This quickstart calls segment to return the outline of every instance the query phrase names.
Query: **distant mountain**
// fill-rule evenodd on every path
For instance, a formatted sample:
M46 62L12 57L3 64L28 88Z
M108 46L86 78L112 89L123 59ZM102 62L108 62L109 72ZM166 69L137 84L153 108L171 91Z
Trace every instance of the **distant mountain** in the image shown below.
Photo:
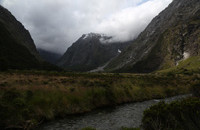
M113 58L120 54L129 44L129 42L125 43L110 43L106 42L108 41L112 38L104 35L93 33L88 33L90 34L85 34L81 37L70 47L68 49L64 55L62 57L57 64L67 70L76 71L89 71L97 68L104 65L108 62Z
M4 7L0 6L0 70L15 69L53 69L57 68L43 61L36 49L35 45L30 35L30 34L19 21L17 21L15 17L6 9Z
M41 57L48 62L54 64L56 64L59 58L61 58L62 55L57 53L52 52L42 49L39 48L37 49Z
M199 56L200 54L200 0L173 0L173 2L163 11L159 15L154 18L148 26L129 47L118 56L109 63L106 68L107 71L124 72L131 72L142 73L151 72L157 70L167 69L172 67L178 65L180 61L184 60L190 57Z

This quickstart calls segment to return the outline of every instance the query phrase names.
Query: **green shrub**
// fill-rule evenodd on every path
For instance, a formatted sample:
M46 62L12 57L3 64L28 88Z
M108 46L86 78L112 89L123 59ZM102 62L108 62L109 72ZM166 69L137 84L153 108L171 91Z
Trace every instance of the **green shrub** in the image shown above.
M194 96L199 97L200 97L200 83L196 84L191 87L191 90Z
M17 90L13 89L10 90L5 92L4 92L1 98L0 99L0 119L1 125L0 123L0 128L6 126L12 128L24 127L26 124L26 120L31 118L29 112L30 114L30 110L28 105L25 99L23 94L18 92ZM12 126L9 126L10 125Z
M144 129L145 130L199 130L200 126L200 99L198 98L190 98L179 101L176 101L169 104L163 103L165 102L160 102L160 103L151 107L145 111L143 117L142 122L142 126Z

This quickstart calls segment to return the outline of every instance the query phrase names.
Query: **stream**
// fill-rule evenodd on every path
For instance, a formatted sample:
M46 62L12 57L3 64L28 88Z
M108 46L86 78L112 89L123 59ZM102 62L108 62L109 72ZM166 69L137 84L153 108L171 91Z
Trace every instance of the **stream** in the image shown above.
M42 130L80 130L83 128L88 127L92 127L97 129L98 130L119 130L121 127L134 128L140 127L143 114L143 111L153 105L161 101L170 102L184 98L189 96L191 95L181 95L183 96L179 96L163 99L157 99L141 102L124 104L119 106L106 108L96 110L89 113L83 114L84 115L69 116L64 119L61 119L46 123L43 124L37 129Z

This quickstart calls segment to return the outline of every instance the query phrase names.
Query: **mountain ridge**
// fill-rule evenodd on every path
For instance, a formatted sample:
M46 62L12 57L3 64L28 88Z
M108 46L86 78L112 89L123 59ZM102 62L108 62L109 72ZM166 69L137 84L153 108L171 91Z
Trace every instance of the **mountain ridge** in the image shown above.
M166 51L166 53L171 53L171 51L175 51L178 53L179 49L175 49L168 51L167 52L164 48L164 44L159 43L162 42L164 37L167 37L166 32L169 29L182 24L184 24L180 22L188 21L189 20L197 13L196 17L198 17L200 5L198 0L193 0L189 1L185 0L179 1L181 0L174 0L168 7L152 20L150 24L147 27L129 47L122 53L119 56L112 60L112 62L106 66L106 70L108 71L123 72L130 72L141 73L152 72L156 70L161 69L164 63L163 62L164 58L161 57L166 57L166 55L168 55L163 53ZM168 60L171 62L176 62L184 57L183 56L184 51L182 53L178 55L178 54L176 56L181 58L172 58ZM156 52L157 54L153 54L153 50L159 51L159 49L164 50L164 52L159 52L161 53ZM169 48L169 45L165 45L165 47ZM181 46L178 44L173 47ZM156 58L151 57L150 55L155 56ZM158 56L159 53L161 55L163 56ZM157 50L155 49L157 46L158 48ZM160 49L158 46L162 47ZM151 59L155 61L150 61ZM140 67L143 66L145 67Z
M88 33L90 34L83 34L76 42L72 44L72 46L68 48L68 49L62 57L58 63L58 65L66 69L66 70L79 71L89 71L97 68L105 64L111 59L120 53L129 43L130 42L124 43L110 43L106 41L112 38L112 37L104 35L105 34L92 33Z
M28 70L32 69L47 70L59 70L58 68L44 61L40 56L37 50L33 40L28 30L26 30L24 26L6 9L0 5L0 56L0 70L2 71L10 69Z
M24 25L19 22L11 13L11 12L2 6L0 4L0 20L9 31L10 33L16 41L20 41L17 43L21 44L27 48L31 53L32 54L39 60L42 61L41 57L40 57L33 40L29 32L24 26Z

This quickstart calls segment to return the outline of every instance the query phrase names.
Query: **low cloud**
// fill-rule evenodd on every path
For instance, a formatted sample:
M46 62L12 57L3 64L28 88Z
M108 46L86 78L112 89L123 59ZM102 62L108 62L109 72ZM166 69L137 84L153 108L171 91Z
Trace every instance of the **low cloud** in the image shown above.
M113 41L128 41L133 39L137 37L141 31L143 31L153 18L165 8L171 1L172 0L152 0L135 7L131 7L124 9L119 12L118 12L107 19L106 19L98 26L97 31L113 36L113 39L111 39L111 43Z
M19 21L21 21L30 32L34 40L37 47L56 52L60 53L64 53L69 46L74 42L83 34L90 33L90 32L103 33L113 37L112 41L127 41L136 38L141 31L145 28L152 19L154 17L168 5L172 0L110 0L55 0L4 0L2 1L0 0L0 3L5 7L9 9Z

